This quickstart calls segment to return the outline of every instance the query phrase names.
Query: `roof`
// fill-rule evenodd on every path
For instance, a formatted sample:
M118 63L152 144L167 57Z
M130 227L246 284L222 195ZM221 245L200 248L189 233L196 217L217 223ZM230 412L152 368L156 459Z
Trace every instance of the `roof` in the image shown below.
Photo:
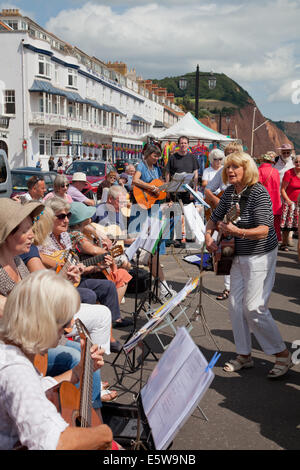
M62 96L66 97L70 101L84 104L88 104L98 109L104 110L104 111L126 116L120 111L116 108L112 106L104 105L99 104L97 101L90 99L86 98L82 98L78 92L66 90L63 90L53 86L50 82L42 80L36 80L36 78L28 92L44 92L50 94Z

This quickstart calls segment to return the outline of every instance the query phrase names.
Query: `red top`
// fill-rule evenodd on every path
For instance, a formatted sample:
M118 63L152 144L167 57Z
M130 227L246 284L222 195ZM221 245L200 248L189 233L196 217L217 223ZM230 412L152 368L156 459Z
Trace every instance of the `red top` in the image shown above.
M287 195L291 201L296 202L297 202L298 197L300 194L300 175L299 177L297 176L294 168L290 168L292 169L286 171L283 178L283 182L288 182L288 184L285 190L286 190Z
M272 164L268 163L262 163L258 169L259 173L259 181L264 185L268 192L270 196L272 202L273 208L273 214L278 216L281 212L281 205L282 205L280 193L280 176L278 170L274 168Z

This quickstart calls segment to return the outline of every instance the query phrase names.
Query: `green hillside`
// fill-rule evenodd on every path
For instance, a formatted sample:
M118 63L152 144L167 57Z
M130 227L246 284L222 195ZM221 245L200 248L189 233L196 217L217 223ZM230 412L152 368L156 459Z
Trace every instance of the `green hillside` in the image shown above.
M224 107L229 113L232 104L232 108L241 108L245 106L251 98L247 92L234 81L224 74L214 74L217 80L215 89L211 90L208 86L208 73L200 72L199 77L199 106L200 110L209 109L213 114L214 110L209 106L208 108L206 100L214 100L220 104L216 106L216 111L222 107L219 102L224 102ZM172 77L167 77L160 80L152 79L152 82L167 89L169 93L173 93L177 104L182 106L186 112L194 110L196 72L192 73L188 73L182 76ZM187 79L187 87L184 91L179 88L179 79L183 77Z

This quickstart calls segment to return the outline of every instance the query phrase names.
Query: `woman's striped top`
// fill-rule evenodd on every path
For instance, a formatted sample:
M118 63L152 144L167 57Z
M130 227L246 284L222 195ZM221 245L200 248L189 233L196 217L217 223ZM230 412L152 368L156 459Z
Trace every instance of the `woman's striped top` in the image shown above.
M252 187L241 215L241 219L235 224L240 228L248 229L257 227L261 225L268 226L269 230L267 238L258 240L252 240L235 237L235 255L242 256L264 254L271 251L276 248L278 242L273 223L273 218L272 203L269 194L263 185L256 183ZM230 185L225 191L217 207L213 212L211 218L214 223L222 220L232 206L236 203L240 203L241 199L235 192L234 186Z

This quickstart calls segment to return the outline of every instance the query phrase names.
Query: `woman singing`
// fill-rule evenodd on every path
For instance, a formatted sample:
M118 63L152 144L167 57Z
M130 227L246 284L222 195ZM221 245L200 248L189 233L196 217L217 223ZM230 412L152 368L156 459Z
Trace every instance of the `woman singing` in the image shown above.
M230 274L231 280L231 289L229 298L230 314L237 353L237 357L225 364L224 371L232 372L245 368L253 367L254 363L251 357L251 333L252 331L265 353L276 357L274 366L268 375L269 379L284 375L291 366L291 356L284 343L268 308L268 302L274 284L278 244L273 222L272 204L267 190L258 182L259 178L257 167L253 159L248 154L236 152L228 156L225 162L223 170L223 182L229 184L222 197L218 206L214 211L207 225L205 240L208 251L213 252L217 251L217 246L212 237L214 230L221 230L225 236L233 236L235 241L235 254ZM231 207L237 203L241 206L240 220L236 224L223 222L224 217Z

